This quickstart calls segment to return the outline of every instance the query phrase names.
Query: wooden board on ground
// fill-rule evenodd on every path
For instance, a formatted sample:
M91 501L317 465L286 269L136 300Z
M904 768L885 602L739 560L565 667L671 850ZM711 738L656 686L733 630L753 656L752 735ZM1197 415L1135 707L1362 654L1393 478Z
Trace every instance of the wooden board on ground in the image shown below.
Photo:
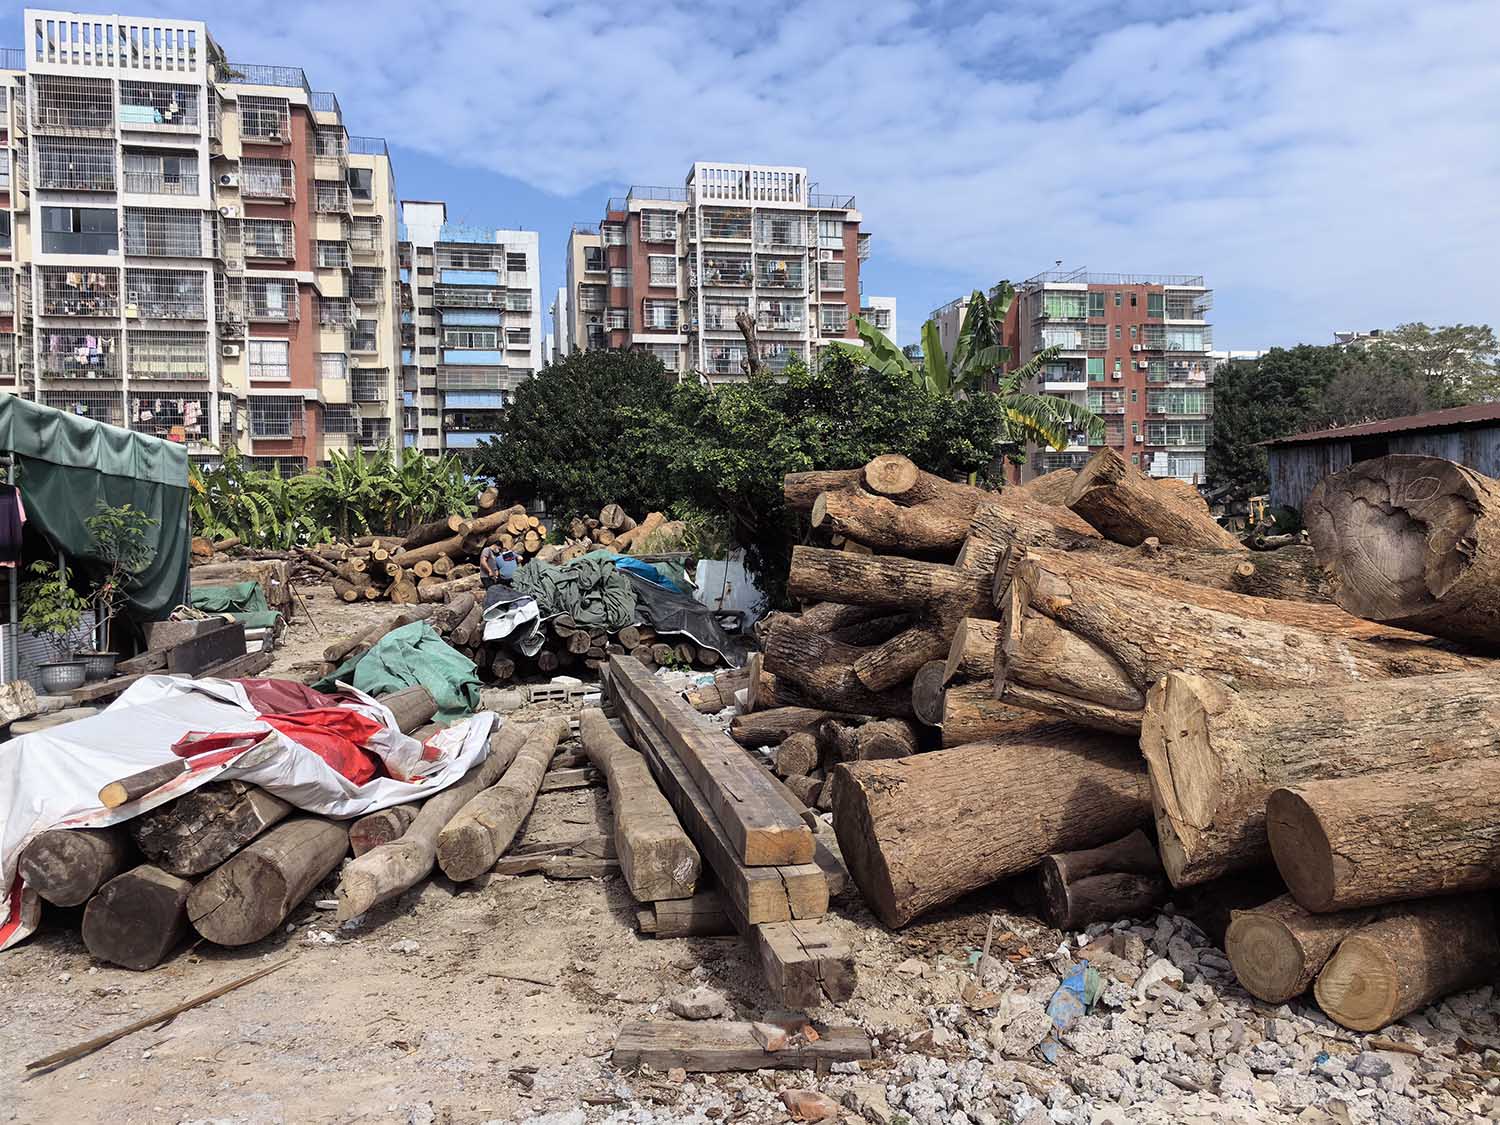
M719 894L711 890L696 894L692 898L656 901L637 913L639 931L663 939L693 936L713 936L736 935L736 931Z
M104 680L87 683L67 694L74 704L86 704L111 698L121 693L147 673L137 673L128 675L117 676Z
M725 734L705 728L692 708L658 681L632 656L611 656L609 664L613 684L620 693L629 697L666 739L719 820L739 859L749 866L811 863L814 853L812 833L800 819L791 814L775 789Z
M754 1023L741 1021L638 1021L624 1025L618 1036L612 1056L614 1066L621 1068L645 1064L663 1072L678 1066L695 1073L781 1069L813 1069L820 1063L864 1061L874 1057L869 1035L859 1028L816 1026L817 1038L809 1041L805 1036L791 1036L783 1050L767 1051Z
M838 934L827 918L815 918L754 926L748 938L761 963L771 993L777 1003L790 1008L811 1008L826 1002L840 1003L852 997L856 981L852 946Z
M244 625L239 622L223 621L219 628L193 636L172 647L167 654L167 670L176 675L195 675L212 666L246 654Z

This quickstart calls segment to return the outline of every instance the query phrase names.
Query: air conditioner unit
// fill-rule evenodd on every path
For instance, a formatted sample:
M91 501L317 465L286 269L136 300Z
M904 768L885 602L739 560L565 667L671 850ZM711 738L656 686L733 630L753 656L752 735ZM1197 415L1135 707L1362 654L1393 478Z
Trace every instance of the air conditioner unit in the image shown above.
M1134 437L1134 442L1138 444L1144 443L1144 436L1140 434L1136 434Z
M244 261L240 259L226 259L226 272L231 273L243 273L245 266Z
M239 207L232 205L224 205L219 208L219 212L222 217L228 219L237 219L239 216Z
M221 350L221 355L225 358L238 358L241 353L241 349L239 345L230 343L222 345Z
M1136 344L1132 344L1131 349L1134 352L1140 352L1143 350L1143 346L1138 343Z
M819 252L820 261L830 261L834 260L834 251L832 250L824 249Z
M272 131L266 135L265 140L278 143L282 141L282 137L278 132Z
M1118 371L1112 372L1112 377L1117 380L1119 380L1123 378L1122 372Z
M235 173L221 173L218 178L218 186L226 188L239 188L239 176Z
M1145 360L1139 360L1136 365L1139 370L1149 370L1149 362Z

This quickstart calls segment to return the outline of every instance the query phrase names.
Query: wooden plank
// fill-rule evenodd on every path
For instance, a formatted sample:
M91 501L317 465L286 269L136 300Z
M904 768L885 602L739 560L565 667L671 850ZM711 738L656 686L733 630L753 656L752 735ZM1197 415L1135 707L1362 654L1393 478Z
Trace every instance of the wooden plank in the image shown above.
M195 678L208 678L231 679L255 676L269 667L274 659L270 651L262 651L232 658L203 670Z
M565 855L535 855L499 858L491 869L492 873L504 875L514 875L541 874L549 878L560 879L581 879L611 876L619 873L620 865L618 859Z
M856 981L852 946L837 934L827 919L819 918L758 925L754 927L749 939L761 962L770 992L779 1004L792 1008L813 1008L825 1002L841 1003L852 996Z
M108 679L85 684L69 693L69 698L76 704L86 704L110 698L119 694L147 673L138 673L129 675L117 676Z
M613 682L662 733L719 820L737 856L748 866L811 863L815 850L811 831L789 808L759 770L745 756L740 747L721 732L710 730L684 701L664 688L634 657L611 655L609 665Z
M695 1073L781 1069L813 1069L821 1063L866 1061L874 1056L868 1032L852 1027L828 1027L814 1023L819 1038L811 1041L792 1035L783 1050L769 1051L762 1044L754 1023L743 1021L636 1021L622 1026L612 1054L612 1063L619 1068L646 1065L663 1072L678 1066Z
M736 932L720 895L711 889L686 899L661 900L638 912L638 921L641 931L662 938L732 935Z
M539 793L597 787L603 785L603 776L596 770L589 767L572 769L551 769L544 775Z
M195 675L212 666L246 654L244 628L241 623L225 621L223 627L190 638L171 648L167 654L167 668L171 673L181 675Z
M117 672L125 674L138 674L159 671L167 667L168 652L164 649L145 652L137 656L116 663L115 667Z
M789 920L791 915L784 882L777 868L747 867L741 864L712 811L685 769L650 722L646 720L623 693L615 699L621 716L666 796L705 861L716 874L727 908L741 933L757 922Z

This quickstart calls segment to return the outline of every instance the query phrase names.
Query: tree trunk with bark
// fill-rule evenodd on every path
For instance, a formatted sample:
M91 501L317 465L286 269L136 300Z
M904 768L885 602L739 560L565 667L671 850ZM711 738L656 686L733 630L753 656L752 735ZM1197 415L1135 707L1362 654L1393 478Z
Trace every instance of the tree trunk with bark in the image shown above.
M1127 463L1121 454L1110 447L1096 453L1073 480L1066 505L1110 539L1132 547L1151 537L1157 538L1163 545L1230 550L1240 549L1240 541L1214 521L1202 504L1193 505Z
M1175 886L1185 886L1266 862L1272 857L1266 827L1266 802L1274 789L1310 781L1355 778L1377 771L1500 756L1500 675L1473 671L1329 687L1326 676L1316 687L1237 691L1215 680L1186 673L1171 673L1150 690L1140 741L1158 798L1157 830L1164 863Z
M801 512L810 512L818 496L827 491L858 488L861 483L861 470L857 469L825 470L786 474L783 479L783 499L788 509Z
M884 924L895 927L983 885L1030 868L1048 853L1095 845L1120 836L1150 820L1150 792L1136 749L1128 740L1103 736L1062 723L1008 745L977 744L898 759L839 765L832 774L834 825L843 855L865 899Z
M1051 927L1075 932L1098 922L1112 922L1121 918L1149 916L1171 890L1154 846L1143 830L1137 829L1121 838L1093 848L1049 855L1042 859L1039 871L1044 917Z
M399 839L414 821L419 809L417 804L407 804L394 806L368 814L354 821L350 827L350 847L354 856L358 857L382 845Z
M223 863L261 833L289 816L293 806L265 791L238 781L212 782L127 822L126 827L143 855L164 872L177 876L201 875Z
M1056 469L1021 485L1008 486L1004 491L1005 495L1019 495L1041 503L1065 506L1074 481L1078 474L1076 469Z
M994 698L992 684L987 680L942 686L938 726L941 731L941 741L945 748L975 743L1003 741L1015 733L1029 731L1039 722L1051 722L1051 718ZM942 662L934 662L941 670Z
M1109 566L1260 598L1327 604L1333 602L1330 585L1311 548L1300 544L1269 551L1216 550L1163 546L1151 540L1131 549L1104 542L1078 551L1069 558L1079 565Z
M1303 906L1317 913L1500 886L1500 758L1411 766L1333 780L1314 780L1275 790L1268 797L1266 813L1270 848L1289 889Z
M792 706L783 706L737 715L731 721L728 734L741 745L751 748L778 744L794 733L813 730L819 723L827 719L841 719L853 722L863 720L863 716L851 715L815 708Z
M993 676L995 664L995 652L999 638L999 622L978 618L962 618L955 627L943 671L943 681L988 679Z
M765 670L785 679L811 700L833 711L887 717L904 717L911 714L910 690L898 687L884 692L872 692L858 679L855 663L865 651L830 639L789 618L774 625L766 637L764 659Z
M1283 895L1257 908L1233 911L1223 946L1239 982L1252 996L1275 1005L1289 1001L1305 993L1344 938L1376 917L1373 910L1360 910L1316 915L1304 909L1291 895Z
M970 518L963 513L940 505L901 506L885 497L854 489L841 489L820 494L811 508L812 527L824 527L878 550L914 554L956 551L969 532Z
M152 969L169 954L188 928L187 904L193 883L150 865L141 865L110 880L87 902L80 934L92 957L136 971Z
M453 514L431 522L413 527L401 544L401 549L410 550L446 539L468 534L471 529L470 522L461 516Z
M436 713L437 706L429 690L419 684L377 697L378 701L392 713L402 733L409 734L430 721Z
M1493 897L1487 894L1441 897L1397 908L1346 937L1318 976L1313 992L1321 1010L1341 1026L1357 1031L1375 1031L1451 993L1490 981L1500 966L1500 946Z
M1359 616L1492 649L1500 643L1500 482L1465 466L1430 456L1391 455L1360 463L1324 479L1313 490L1304 508L1307 527L1319 560L1330 575L1339 605Z
M127 868L133 860L134 851L124 826L117 825L105 828L54 829L41 832L26 845L18 860L18 872L28 886L47 902L60 907L75 906L86 902L100 886Z
M816 733L820 761L829 768L838 763L904 758L918 752L920 745L916 728L907 720L895 719L877 720L854 726L846 725L833 718L819 724Z
M826 601L880 607L891 611L910 612L941 605L958 611L971 606L974 612L957 612L957 616L994 617L991 600L992 578L982 571L889 556L853 554L799 545L794 547L787 588L790 596L811 601Z
M991 571L1007 549L1021 550L1034 547L1069 551L1087 548L1097 549L1105 546L1105 540L1088 523L1065 507L1041 503L1024 496L1015 496L1007 492L980 506L975 512L955 563L959 567Z

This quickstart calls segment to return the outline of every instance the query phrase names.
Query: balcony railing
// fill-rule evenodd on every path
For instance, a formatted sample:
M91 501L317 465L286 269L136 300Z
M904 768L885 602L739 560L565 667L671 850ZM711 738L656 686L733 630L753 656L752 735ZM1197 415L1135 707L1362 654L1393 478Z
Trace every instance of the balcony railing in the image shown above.
M315 210L319 213L325 214L348 213L353 211L347 186L319 181L315 186Z
M119 332L105 332L86 334L47 334L42 337L38 357L38 371L42 376L51 378L118 379L122 370Z
M805 273L800 262L795 262L778 265L773 263L761 263L757 278L758 285L762 287L773 288L805 289ZM843 288L841 283L837 288Z
M132 330L128 336L129 355L128 372L131 380L168 380L205 381L209 378L208 335L201 333L169 333Z
M355 372L351 381L351 397L355 403L382 403L387 401L386 377L384 373L365 375Z
M287 279L257 279L247 278L245 286L245 317L250 320L278 322L297 321L299 317L297 282Z
M482 368L459 370L439 367L436 376L436 389L441 390L512 390L528 377L529 372L512 368Z
M362 332L356 331L350 334L349 347L351 352L364 353L372 353L378 351L378 342L376 334L372 332Z
M243 198L291 201L295 199L295 171L291 161L275 160L253 160L247 159L240 162L240 193Z
M436 285L434 292L434 304L440 307L469 307L502 308L504 304L504 290L461 285Z
M116 187L116 163L113 143L108 141L60 141L38 137L36 142L37 170L37 187L51 190L114 191Z
M202 320L207 318L205 279L203 273L183 271L138 270L127 270L125 311L127 318L138 318L142 320Z
M43 316L115 317L120 313L119 276L117 270L77 270L58 267L38 267L41 286L39 310Z

